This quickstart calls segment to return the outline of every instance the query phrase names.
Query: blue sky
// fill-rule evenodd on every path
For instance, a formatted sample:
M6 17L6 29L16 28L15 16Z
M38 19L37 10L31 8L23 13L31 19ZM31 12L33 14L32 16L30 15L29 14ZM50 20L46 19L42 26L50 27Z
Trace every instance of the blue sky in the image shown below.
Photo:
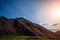
M34 12L32 12L32 5L34 4L32 2L29 2L29 1L21 1L21 0L18 0L18 1L17 0L10 0L10 1L8 0L8 1L0 1L1 3L0 3L0 16L5 16L9 18L15 18L15 17L32 16L33 15L32 13ZM31 14L32 14L32 15Z

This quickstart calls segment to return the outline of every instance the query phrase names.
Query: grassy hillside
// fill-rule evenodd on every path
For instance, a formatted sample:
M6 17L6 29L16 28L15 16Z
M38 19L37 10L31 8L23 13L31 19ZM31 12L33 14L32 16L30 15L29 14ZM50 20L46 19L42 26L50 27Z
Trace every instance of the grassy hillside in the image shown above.
M50 38L37 36L17 36L13 35L7 36L8 35L4 36L0 36L0 40L60 40L60 38L56 37L58 38Z

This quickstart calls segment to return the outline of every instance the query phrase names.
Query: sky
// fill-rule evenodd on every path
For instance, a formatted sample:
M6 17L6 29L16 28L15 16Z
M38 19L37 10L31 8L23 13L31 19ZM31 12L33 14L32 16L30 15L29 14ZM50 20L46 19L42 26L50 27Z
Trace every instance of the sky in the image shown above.
M57 8L58 10L60 7L60 1L52 1L48 0L50 1L46 0L0 0L0 16L4 16L8 18L18 18L23 17L33 22L41 25L44 24L44 28L45 27L49 29L52 29L50 28L56 29L56 27L52 27L53 24L58 23L60 22L59 19L60 21L59 17L60 19L60 14L59 16L55 14L57 13L55 12ZM58 30L60 27L57 27ZM46 24L48 25L45 25Z

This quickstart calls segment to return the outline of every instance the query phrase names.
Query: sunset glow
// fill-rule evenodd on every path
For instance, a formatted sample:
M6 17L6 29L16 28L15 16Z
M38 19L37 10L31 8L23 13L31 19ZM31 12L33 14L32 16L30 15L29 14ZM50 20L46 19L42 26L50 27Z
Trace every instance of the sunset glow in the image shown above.
M56 10L56 14L59 18L60 16L60 8L57 8Z

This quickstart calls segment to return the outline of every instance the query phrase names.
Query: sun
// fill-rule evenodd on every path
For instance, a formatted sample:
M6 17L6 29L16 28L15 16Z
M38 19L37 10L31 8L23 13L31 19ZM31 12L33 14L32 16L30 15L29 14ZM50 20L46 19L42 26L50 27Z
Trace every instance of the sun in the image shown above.
M60 8L57 8L55 12L56 12L56 15L60 17Z

